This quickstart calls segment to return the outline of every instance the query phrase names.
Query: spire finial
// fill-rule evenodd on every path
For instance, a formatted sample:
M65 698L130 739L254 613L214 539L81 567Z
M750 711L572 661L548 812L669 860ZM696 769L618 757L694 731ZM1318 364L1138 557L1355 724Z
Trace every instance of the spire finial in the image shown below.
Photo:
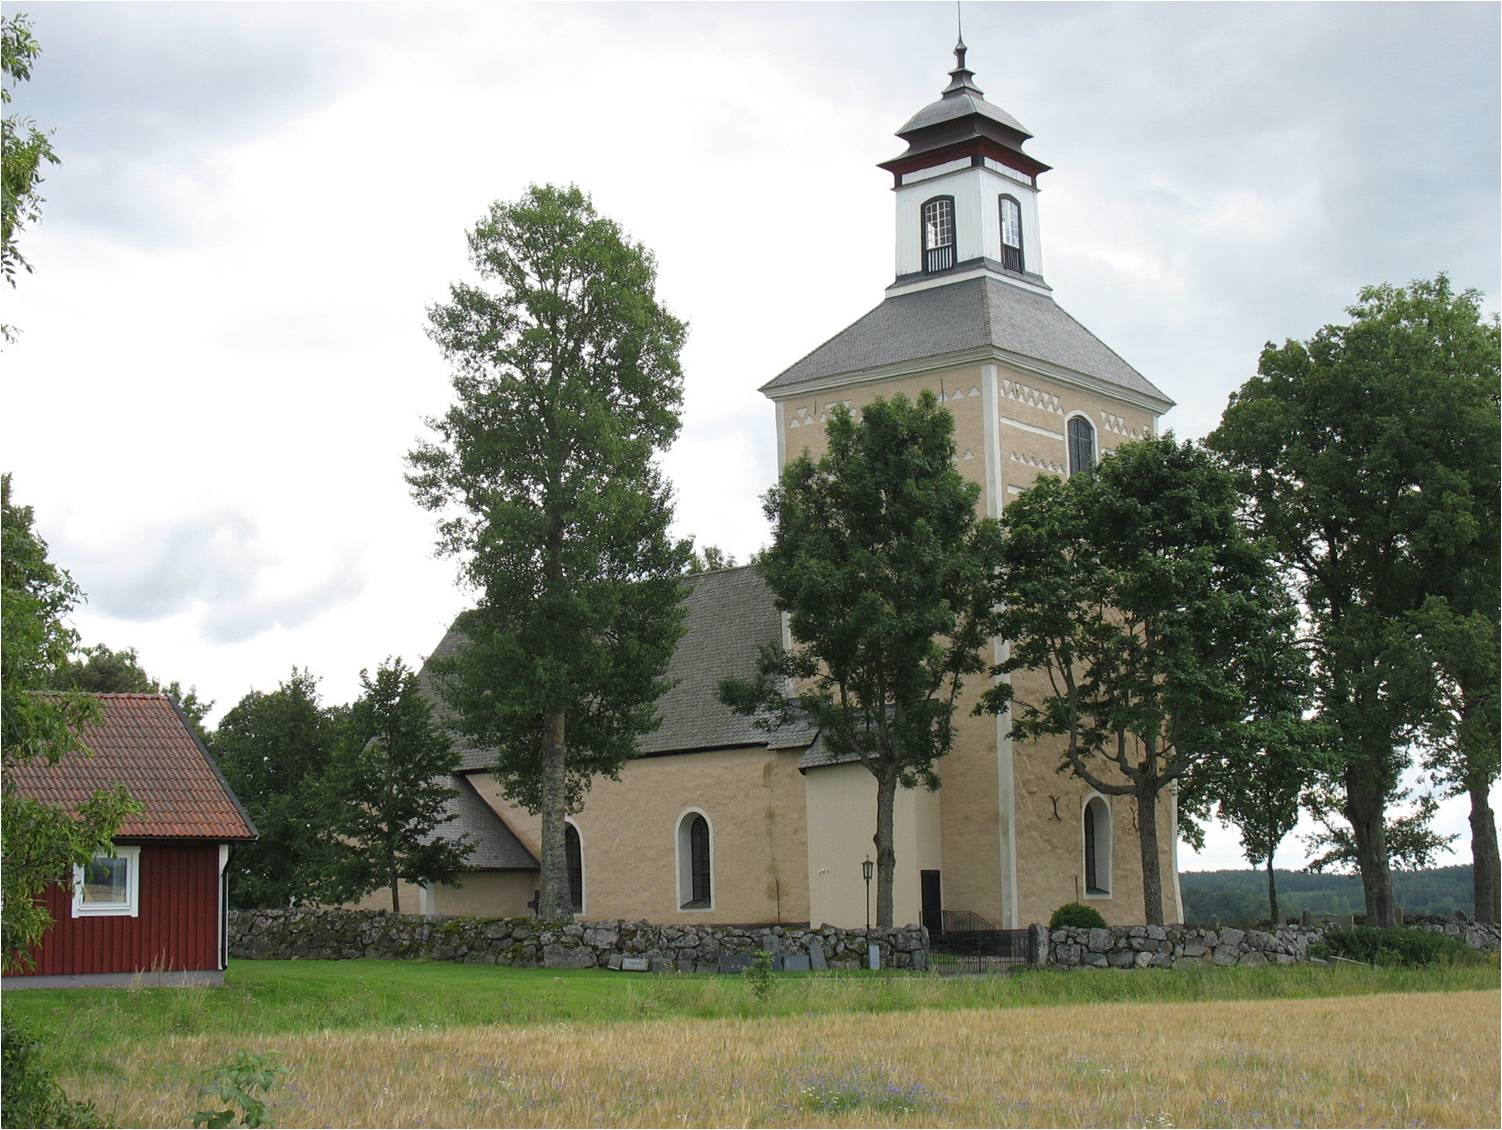
M957 62L957 69L965 69L965 57L967 49L963 39L961 4L960 0L956 0L957 41L955 49L955 54Z

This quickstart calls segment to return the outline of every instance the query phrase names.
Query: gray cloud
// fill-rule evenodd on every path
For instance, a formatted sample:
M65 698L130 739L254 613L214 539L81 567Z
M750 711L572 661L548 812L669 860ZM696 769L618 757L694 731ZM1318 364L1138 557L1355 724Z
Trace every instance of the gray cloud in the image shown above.
M255 521L241 514L234 513L186 519L161 530L141 530L133 542L104 547L75 539L59 540L57 558L71 563L73 575L85 591L91 608L105 615L130 622L149 622L180 615L201 605L200 631L212 643L234 643L276 627L293 628L358 595L365 585L365 572L354 555L349 553L331 569L300 578L289 591L280 591L272 572L281 556L269 548Z

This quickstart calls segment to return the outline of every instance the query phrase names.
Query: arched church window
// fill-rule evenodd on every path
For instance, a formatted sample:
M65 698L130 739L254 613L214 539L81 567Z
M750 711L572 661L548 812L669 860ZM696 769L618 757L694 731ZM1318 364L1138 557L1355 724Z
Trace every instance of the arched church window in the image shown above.
M923 261L925 274L949 269L955 265L956 257L954 211L954 198L950 196L934 197L922 205L922 217Z
M1109 895L1111 883L1111 847L1112 833L1108 804L1102 796L1091 796L1083 808L1083 855L1085 890L1086 895L1101 897Z
M1013 197L1003 194L1000 198L1000 216L1003 265L1006 269L1021 273L1025 270L1023 247L1020 203Z
M1088 418L1082 415L1076 415L1069 418L1066 426L1069 473L1074 474L1093 466L1096 457L1095 448L1095 430Z
M566 822L566 853L569 889L572 908L575 913L582 913L584 908L584 895L582 845L578 830L572 822Z
M696 810L690 810L681 818L678 830L679 909L708 909L712 907L712 839L710 825L704 814Z

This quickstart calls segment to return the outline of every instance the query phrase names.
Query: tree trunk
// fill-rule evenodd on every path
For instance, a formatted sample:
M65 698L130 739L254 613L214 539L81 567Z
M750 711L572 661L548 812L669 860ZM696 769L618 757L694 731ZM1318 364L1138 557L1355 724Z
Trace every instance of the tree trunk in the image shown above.
M1156 818L1157 796L1155 791L1145 789L1137 794L1137 803L1145 924L1162 926L1164 922L1160 864Z
M1266 866L1270 912L1270 921L1275 930L1279 924L1279 912L1276 887L1273 857L1271 852L1267 855Z
M1499 846L1495 820L1489 804L1488 791L1489 781L1472 781L1467 784L1471 802L1470 819L1473 867L1474 918L1498 924L1502 919L1502 862L1499 858Z
M1385 793L1379 774L1371 763L1374 759L1369 756L1347 766L1345 773L1346 802L1345 815L1352 829L1365 899L1365 925L1388 927L1396 924L1391 875L1385 838Z
M554 712L544 717L545 743L542 753L541 886L538 914L544 921L573 920L572 900L569 889L566 844L566 791L565 718L562 712Z
M876 849L877 895L876 924L880 929L893 927L895 857L894 842L894 811L897 781L895 772L885 771L878 776L876 833L874 839Z
M388 860L388 879L392 902L392 914L401 914L399 896L399 880L395 858L391 856Z

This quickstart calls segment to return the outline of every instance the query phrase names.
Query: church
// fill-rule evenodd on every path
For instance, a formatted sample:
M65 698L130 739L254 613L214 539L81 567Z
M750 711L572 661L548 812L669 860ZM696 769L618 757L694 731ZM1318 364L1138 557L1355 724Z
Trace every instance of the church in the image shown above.
M822 454L828 410L842 403L855 413L875 398L932 391L954 415L958 466L982 487L985 512L994 517L1040 473L1067 477L1131 438L1151 436L1174 402L1058 305L1044 273L1038 180L1050 167L1023 150L1031 135L1015 118L983 97L960 41L947 86L896 132L907 149L879 166L891 174L895 216L895 276L879 305L761 386L774 406L779 467L802 452ZM859 763L829 758L815 732L792 725L768 735L718 701L721 679L752 675L761 644L783 638L783 619L753 566L687 578L686 631L668 671L675 684L658 702L661 724L615 781L598 779L568 827L570 885L578 918L755 924L861 925L868 916L862 862L873 853L876 782ZM1047 919L1055 907L1074 900L1095 907L1112 923L1141 922L1142 899L1136 812L1130 797L1106 797L1058 770L1059 748L1046 742L1013 743L1007 717L970 715L981 686L976 678L957 707L955 748L940 763L941 789L901 791L896 812L895 922L937 926L945 913L1012 930ZM524 915L539 885L540 821L501 794L486 750L465 749L446 834L476 845L463 884L403 892L403 902L426 913ZM1166 920L1183 921L1175 854L1177 822L1172 795L1158 810ZM1030 698L1036 673L1013 675L1017 696ZM440 657L463 645L452 629L433 653Z

